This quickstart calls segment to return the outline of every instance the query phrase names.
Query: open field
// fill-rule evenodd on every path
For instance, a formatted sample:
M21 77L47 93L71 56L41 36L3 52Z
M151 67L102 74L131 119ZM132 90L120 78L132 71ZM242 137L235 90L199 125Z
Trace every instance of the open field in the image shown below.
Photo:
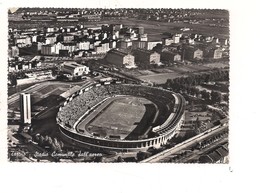
M140 26L144 27L145 31L148 35L149 40L161 40L161 38L166 37L161 33L167 32L174 33L178 33L180 32L179 28L181 28L185 27L193 29L192 31L189 31L189 33L201 33L206 35L215 36L221 38L228 38L229 34L229 29L226 27L218 27L210 26L207 24L193 24L181 22L176 23L172 23L155 21L138 20L136 19L130 18L126 20L113 20L98 22L101 23L109 23L107 24L114 23L121 23L127 26Z
M220 62L215 62L217 63L213 63L203 64L203 66L211 68L228 68L229 67L229 63L225 62L226 63Z
M184 75L174 72L170 73L164 73L156 74L152 75L140 76L138 78L145 81L150 81L158 84L162 84L166 82L168 78L169 79L172 79L183 76Z
M230 64L223 62L216 62L216 63L201 65L196 64L184 65L173 66L161 68L158 68L150 70L144 70L134 69L127 71L128 70L123 71L124 73L138 78L141 80L146 81L150 81L158 84L162 84L166 82L168 78L169 79L172 79L183 76L183 77L187 76L191 73L194 73L199 74L199 73L212 70L216 68L224 68L222 67L228 68Z
M165 32L174 33L180 33L180 28L187 27L193 29L187 33L200 33L206 35L215 36L221 38L229 38L229 27L224 27L210 26L208 22L201 23L197 24L185 23L181 21L174 23L155 21L140 20L133 18L126 18L128 19L112 20L104 20L96 22L77 22L61 23L50 21L52 22L41 22L40 26L38 22L28 21L23 21L23 23L17 22L9 22L9 27L19 28L23 28L24 25L26 27L39 28L46 26L53 27L59 27L69 25L73 25L82 24L88 27L88 26L92 27L98 24L110 24L121 23L126 26L130 26L134 27L136 26L140 26L144 27L145 31L148 35L149 40L153 41L154 40L161 40L166 35L161 34ZM226 18L229 16L221 16L221 18ZM212 21L209 22L212 23Z

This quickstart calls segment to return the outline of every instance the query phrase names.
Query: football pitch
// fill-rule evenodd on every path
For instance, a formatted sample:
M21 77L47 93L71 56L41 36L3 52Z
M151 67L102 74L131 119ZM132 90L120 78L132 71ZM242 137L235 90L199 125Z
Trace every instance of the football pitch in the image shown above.
M122 139L126 138L129 134L133 132L138 125L143 125L147 128L148 125L142 123L146 120L143 119L147 113L152 114L146 111L148 110L147 106L155 106L152 102L144 98L139 97L129 96L124 97L120 96L115 98L111 101L105 102L102 104L86 117L80 124L79 122L78 129L84 127L84 130L88 133L101 137L105 138L105 137L109 138L114 137ZM94 113L96 116L92 117L91 113ZM90 121L89 117L93 118Z

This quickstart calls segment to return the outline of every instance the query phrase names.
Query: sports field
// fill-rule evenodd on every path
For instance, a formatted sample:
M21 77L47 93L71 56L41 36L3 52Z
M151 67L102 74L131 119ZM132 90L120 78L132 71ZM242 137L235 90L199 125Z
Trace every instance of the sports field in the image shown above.
M150 101L144 98L131 96L119 96L121 97L111 98L106 101L98 107L83 120L78 124L77 128L82 130L83 129L88 133L101 137L123 139L127 137L131 133L140 125L142 125L142 132L149 127L147 120L144 120L144 117L146 117L150 119L155 116L155 105ZM134 134L138 134L139 132L134 131ZM151 111L151 105L154 109ZM149 118L147 116L147 114L150 114ZM146 112L150 110L151 112Z

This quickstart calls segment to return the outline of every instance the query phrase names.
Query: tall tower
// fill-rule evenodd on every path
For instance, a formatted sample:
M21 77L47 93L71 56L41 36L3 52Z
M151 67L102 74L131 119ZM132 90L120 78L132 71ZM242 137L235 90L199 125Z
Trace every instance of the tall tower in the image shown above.
M31 124L31 103L30 94L22 93L20 95L20 106L21 116L21 120L22 124L26 125Z

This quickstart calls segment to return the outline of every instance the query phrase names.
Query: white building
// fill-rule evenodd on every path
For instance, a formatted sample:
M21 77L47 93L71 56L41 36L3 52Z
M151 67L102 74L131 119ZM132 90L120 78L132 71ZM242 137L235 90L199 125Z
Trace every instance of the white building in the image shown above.
M162 41L151 41L147 42L146 48L147 50L151 50L158 44L162 44Z
M179 34L177 34L172 37L173 41L173 43L177 44L178 42L179 44L181 35Z
M77 44L77 48L80 50L89 50L90 46L90 42L80 42L78 43Z
M73 76L81 76L89 73L89 67L87 67L83 65L73 62L65 62L62 64L62 68L61 68L63 72L71 74Z

